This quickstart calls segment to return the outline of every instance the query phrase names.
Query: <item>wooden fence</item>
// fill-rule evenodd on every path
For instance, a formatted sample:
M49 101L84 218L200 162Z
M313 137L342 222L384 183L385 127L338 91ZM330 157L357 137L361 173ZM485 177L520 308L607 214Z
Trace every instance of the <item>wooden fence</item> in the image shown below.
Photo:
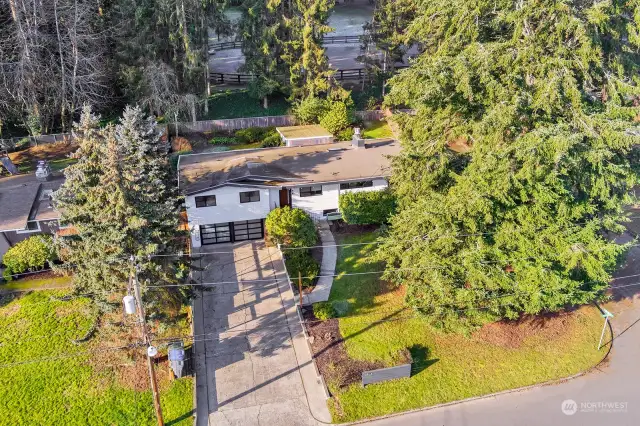
M209 38L209 54L213 54L217 51L226 50L237 49L241 49L243 45L243 41L230 41L222 42L212 41L216 38ZM362 42L363 37L358 35L351 35L347 36L325 36L323 39L323 45L334 44L349 44L358 43Z
M178 134L198 133L222 131L228 132L253 127L265 127L292 126L297 124L296 118L292 115L285 115L281 116L271 116L231 119L211 120L191 122L184 122L172 123L168 124L170 135L175 136L177 126ZM375 110L373 111L356 111L356 117L363 121L372 121L381 120L390 115L390 112L382 110ZM412 110L400 110L397 112L412 113Z
M182 134L208 132L221 131L231 131L254 127L291 126L296 125L296 121L295 116L287 115L281 116L272 116L258 117L203 121L170 123L169 126L169 131L171 135L175 135L177 126L177 133Z
M176 136L176 126L179 134L198 133L220 131L233 131L253 127L265 127L292 126L297 124L296 118L292 115L284 115L280 116L269 116L229 119L171 123L167 125L158 125L158 129L163 135L168 131L171 136ZM72 134L51 134L49 135L29 136L4 139L0 139L0 150L5 150L10 152L30 146L59 142L63 141L68 142L72 140ZM374 110L372 111L356 111L356 117L363 121L372 121L381 120L390 115L390 112L382 110ZM413 110L397 110L399 112L412 114Z
M214 85L225 85L245 86L255 77L251 74L227 73L210 72L210 82ZM366 68L357 68L355 69L342 69L334 70L333 77L338 81L361 81L368 76ZM395 71L406 68L406 65L395 66ZM285 75L279 75L278 77L285 81Z

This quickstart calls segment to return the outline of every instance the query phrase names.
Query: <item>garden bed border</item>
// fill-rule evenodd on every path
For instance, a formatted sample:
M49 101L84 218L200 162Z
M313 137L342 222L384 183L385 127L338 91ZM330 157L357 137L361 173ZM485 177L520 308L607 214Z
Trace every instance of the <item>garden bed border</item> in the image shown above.
M300 307L300 299L302 295L296 294L293 288L292 282L284 261L284 254L281 249L280 244L278 244L277 249L282 260L283 268L287 283L292 293L296 307L297 317L303 332L304 337L306 344L311 356L311 359L317 378L321 384L325 395L325 399L329 399L331 395L326 384L324 379L320 373L317 365L315 356L311 346L305 324Z

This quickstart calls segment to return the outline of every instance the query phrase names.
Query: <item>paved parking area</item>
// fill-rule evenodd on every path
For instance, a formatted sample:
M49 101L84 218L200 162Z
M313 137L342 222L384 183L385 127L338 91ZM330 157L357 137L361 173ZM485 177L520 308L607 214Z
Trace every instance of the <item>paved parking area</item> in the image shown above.
M309 410L307 398L290 329L282 292L291 292L280 267L281 262L275 249L266 247L262 241L208 246L199 251L212 254L204 255L193 264L194 277L203 283L217 283L195 300L194 318L197 385L197 425L318 425Z

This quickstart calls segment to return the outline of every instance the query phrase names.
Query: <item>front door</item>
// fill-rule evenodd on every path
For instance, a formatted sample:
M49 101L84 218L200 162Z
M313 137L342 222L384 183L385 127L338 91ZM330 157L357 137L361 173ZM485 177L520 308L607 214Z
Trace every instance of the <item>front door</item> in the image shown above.
M289 190L287 189L282 189L279 191L280 197L280 207L291 206L290 201Z

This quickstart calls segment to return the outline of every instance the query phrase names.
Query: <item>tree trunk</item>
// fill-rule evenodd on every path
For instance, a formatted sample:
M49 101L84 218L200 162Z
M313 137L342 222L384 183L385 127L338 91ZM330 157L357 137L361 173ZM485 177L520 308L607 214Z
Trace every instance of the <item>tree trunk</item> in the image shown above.
M268 109L269 105L268 98L268 96L264 96L263 101L263 107L265 110Z

